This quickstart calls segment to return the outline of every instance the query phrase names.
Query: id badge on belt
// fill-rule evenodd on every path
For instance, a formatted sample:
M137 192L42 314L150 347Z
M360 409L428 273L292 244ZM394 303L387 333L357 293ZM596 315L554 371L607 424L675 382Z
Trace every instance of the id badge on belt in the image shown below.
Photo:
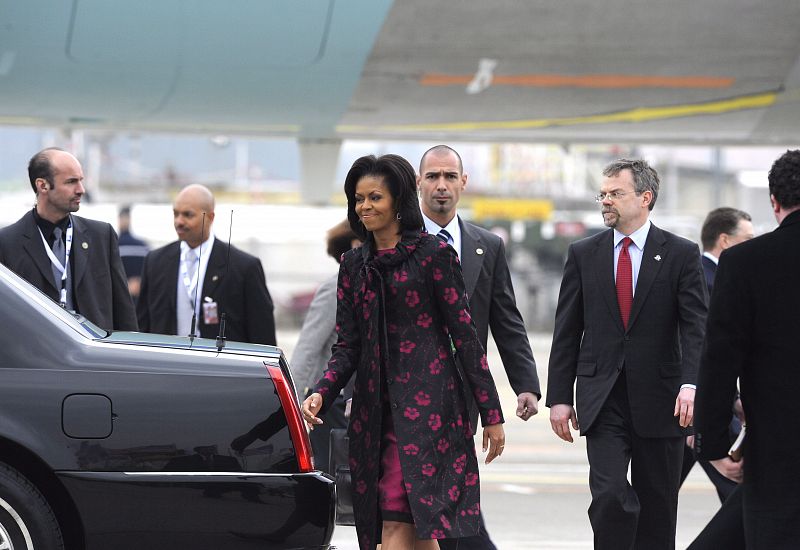
M204 324L208 325L217 324L219 323L218 312L218 306L216 302L212 301L210 297L206 297L202 303L203 311Z

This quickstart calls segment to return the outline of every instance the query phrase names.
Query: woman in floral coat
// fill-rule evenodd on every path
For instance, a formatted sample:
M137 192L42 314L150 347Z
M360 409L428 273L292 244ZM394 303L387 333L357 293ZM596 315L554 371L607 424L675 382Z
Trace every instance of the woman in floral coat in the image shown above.
M487 463L501 454L504 445L503 418L496 389L469 313L460 265L455 251L441 240L422 231L423 224L417 197L414 168L404 159L393 154L380 157L368 156L356 160L345 180L350 225L366 244L343 255L338 278L337 337L328 366L313 393L303 402L303 415L311 427L322 422L316 415L325 411L349 379L356 374L349 430L351 470L356 527L361 550L373 550L381 540L383 549L438 549L437 539L476 535L480 524L480 495L477 460L467 406L471 394L479 405L484 430L482 447L488 448ZM463 370L457 366L453 354L458 354Z

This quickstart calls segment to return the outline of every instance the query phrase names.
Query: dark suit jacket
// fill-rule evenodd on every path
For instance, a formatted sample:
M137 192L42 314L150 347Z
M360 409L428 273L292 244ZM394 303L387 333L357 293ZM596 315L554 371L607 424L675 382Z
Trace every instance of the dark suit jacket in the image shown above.
M707 257L702 255L701 261L704 273L706 283L709 295L710 296L713 291L715 276L717 269L717 264Z
M796 548L800 539L800 471L797 464L800 453L800 438L791 420L797 417L797 400L800 393L800 360L796 343L800 334L800 210L785 218L777 230L727 249L721 256L709 312L706 342L699 377L695 412L696 444L697 457L712 460L726 456L730 444L727 427L730 419L730 405L735 395L737 377L740 381L742 402L747 422L743 492L748 548Z
M575 403L582 435L588 432L621 371L625 369L634 430L640 437L670 437L683 435L677 419L673 416L675 400L683 383L695 384L703 338L706 313L707 292L696 244L651 225L644 249L627 331L623 327L616 296L613 259L613 230L608 230L570 245L559 296L549 368L547 406ZM574 400L572 391L577 378Z
M266 285L264 272L259 259L230 245L230 264L227 266L229 245L216 238L209 258L202 289L201 304L207 296L218 305L218 316L226 313L226 336L227 340L275 345L276 341L272 301ZM151 252L145 258L140 296L137 305L140 330L146 332L175 335L177 331L177 281L180 256L180 242L176 241ZM219 323L205 325L201 306L197 321L200 335L204 338L216 338L219 332Z
M459 218L461 233L461 264L471 313L481 344L486 348L490 328L512 388L516 394L528 392L542 396L535 364L523 319L517 307L502 239L493 233ZM473 422L477 417L477 409L472 406Z
M72 215L74 236L70 260L72 272L73 299L76 310L94 324L106 330L138 330L133 303L130 296L118 249L117 235L109 224ZM0 230L0 262L31 283L55 301L59 300L60 285L57 289L51 265L46 252L32 210L15 223Z

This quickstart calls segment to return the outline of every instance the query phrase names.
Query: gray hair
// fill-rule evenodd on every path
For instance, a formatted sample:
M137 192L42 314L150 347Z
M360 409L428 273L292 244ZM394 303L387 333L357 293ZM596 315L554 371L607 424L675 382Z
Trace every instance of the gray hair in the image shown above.
M637 195L650 190L653 196L648 209L652 211L658 196L660 181L658 174L645 160L618 159L612 162L605 167L602 173L604 177L616 177L621 171L626 169L630 170L633 176L634 188Z

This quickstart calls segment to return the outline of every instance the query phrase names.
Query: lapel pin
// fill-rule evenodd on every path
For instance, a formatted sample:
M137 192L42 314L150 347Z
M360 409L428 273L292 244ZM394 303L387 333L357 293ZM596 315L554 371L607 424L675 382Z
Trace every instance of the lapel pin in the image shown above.
M82 245L81 245L84 250L88 249L89 246L87 242L82 242Z
M476 251L476 252L478 255L482 255L484 252L485 251L481 248L477 248Z
M661 256L659 255L657 255L653 258L657 261L661 261Z

